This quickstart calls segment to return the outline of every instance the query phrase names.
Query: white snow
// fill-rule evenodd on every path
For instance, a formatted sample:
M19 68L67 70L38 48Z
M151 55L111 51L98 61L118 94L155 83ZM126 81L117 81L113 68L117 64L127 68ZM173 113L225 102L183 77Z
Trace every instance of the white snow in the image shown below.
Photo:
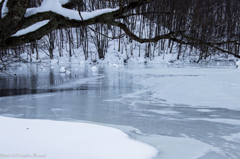
M27 9L26 14L25 12L25 17L29 17L30 16L38 13L43 12L51 11L61 15L70 19L81 20L82 20L78 12L78 11L67 9L62 7L62 5L64 1L54 0L44 0L41 5L40 7L35 8L31 8ZM118 9L118 8L113 9L109 8L104 8L106 9L101 9L90 12L81 12L81 17L82 15L83 20L86 20L102 14L114 11Z
M66 71L65 67L61 67L59 71L61 73L65 73Z
M71 0L59 0L60 4L62 4L62 5L67 3Z
M118 67L120 66L117 64L112 64L112 66L117 68Z
M202 112L212 112L214 110L206 109L197 109L197 111Z
M3 18L7 15L8 11L8 9L6 5L7 5L7 1L9 0L5 0L2 7L1 14L2 19ZM1 0L1 1L2 1L3 0Z
M132 139L128 137L128 135L117 129L103 126L85 123L77 123L54 121L41 120L17 119L4 117L0 117L1 122L0 123L0 140L1 142L0 147L1 155L4 155L14 157L13 155L18 154L21 158L28 156L28 158L32 158L41 155L41 157L53 159L64 159L68 158L75 159L140 159L150 159L157 155L158 151L153 147Z
M236 134L232 134L229 136L223 136L221 137L228 141L239 142L240 142L240 133L234 133Z
M236 62L236 66L239 68L240 68L240 60Z
M159 114L177 114L180 112L169 110L150 110L152 109L146 111L153 112Z
M37 30L48 23L50 21L48 20L43 20L45 21L38 22L24 29L20 30L16 33L13 35L12 36L12 37L16 36L20 36L28 33L33 32Z
M97 71L97 67L96 66L92 66L91 69L93 72Z
M72 73L68 70L67 69L66 74L70 74Z

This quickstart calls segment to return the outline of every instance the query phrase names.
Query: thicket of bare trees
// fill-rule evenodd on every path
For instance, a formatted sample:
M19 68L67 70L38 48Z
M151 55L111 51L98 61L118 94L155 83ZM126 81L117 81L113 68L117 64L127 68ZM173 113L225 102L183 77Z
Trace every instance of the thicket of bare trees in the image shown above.
M239 28L240 12L240 3L236 0L188 0L184 1L180 0L86 0L71 0L62 7L78 10L79 12L90 11L106 8L113 8L120 7L116 11L95 17L90 20L80 21L76 21L70 20L50 12L34 15L28 18L24 18L24 9L41 6L41 0L8 0L9 14L0 20L0 59L2 64L1 69L7 68L8 64L14 61L22 60L19 55L24 52L28 53L31 62L31 54L36 53L38 59L38 54L39 50L43 51L51 58L53 58L53 51L57 50L61 58L63 49L68 51L70 57L75 55L74 49L81 47L86 59L90 58L95 59L90 52L88 47L90 42L94 44L99 58L104 58L108 47L109 41L113 39L118 39L117 50L123 52L130 44L130 50L125 50L128 51L127 57L132 54L133 47L139 47L139 53L141 43L145 43L145 57L150 59L161 54L163 49L167 49L170 54L174 45L179 47L178 58L196 53L200 58L196 62L215 54L233 55L240 58L239 48L240 32ZM10 37L17 31L35 23L47 19L51 19L51 24L41 31L36 31L30 35L26 35L19 37ZM0 7L1 8L5 0L1 0ZM15 17L15 21L11 22Z

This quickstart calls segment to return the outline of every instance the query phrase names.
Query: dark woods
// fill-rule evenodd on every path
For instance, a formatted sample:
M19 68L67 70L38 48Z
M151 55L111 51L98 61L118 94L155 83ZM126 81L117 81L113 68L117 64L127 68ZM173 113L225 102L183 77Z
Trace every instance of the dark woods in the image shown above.
M236 0L144 0L74 0L62 7L72 8L81 12L88 11L93 11L99 9L120 7L119 12L117 12L107 21L97 19L89 25L85 25L73 26L69 25L58 27L41 38L35 39L30 42L24 42L20 45L16 45L4 46L4 41L3 24L0 24L1 30L0 58L2 65L0 69L5 69L10 62L22 60L19 55L24 52L29 54L29 62L33 57L30 55L37 54L34 58L38 59L38 51L45 52L51 59L54 58L53 50L57 51L61 58L64 49L69 53L69 57L74 56L76 49L81 47L86 59L91 58L93 61L97 55L99 59L104 58L109 46L109 41L117 38L116 49L122 53L127 46L130 46L130 52L127 56L127 58L132 55L133 47L139 47L139 53L141 44L145 42L145 57L150 59L162 54L162 50L168 48L171 54L173 46L178 48L178 60L185 56L189 56L193 54L198 56L198 62L216 54L220 54L226 56L232 55L236 57L240 58L239 48L240 30L239 24L240 22L240 3ZM28 3L28 8L41 6L41 0L30 0ZM89 48L89 43L93 43L96 47L97 53L93 53Z

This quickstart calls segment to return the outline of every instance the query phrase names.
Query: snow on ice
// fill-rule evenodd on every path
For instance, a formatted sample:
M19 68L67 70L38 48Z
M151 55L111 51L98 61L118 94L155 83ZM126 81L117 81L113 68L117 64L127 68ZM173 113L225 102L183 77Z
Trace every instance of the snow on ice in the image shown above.
M222 136L222 138L226 139L228 141L236 142L240 142L240 133L234 133L236 134L232 134L229 136Z
M66 71L65 67L61 67L59 71L61 73L65 73Z
M140 102L151 104L157 103L160 101L164 102L171 104L184 104L188 105L192 107L201 107L199 106L214 108L226 108L235 110L239 110L240 85L239 76L239 69L229 69L221 68L223 69L200 68L187 68L167 68L152 68L132 69L124 70L127 72L132 74L134 78L133 79L135 84L141 85L144 89L135 90L131 93L122 95L120 99L116 99L115 101L119 101L126 102L129 98L133 105ZM147 101L140 100L138 99L142 99L142 94L149 92L151 95ZM108 99L112 101L115 99Z
M91 69L93 72L97 71L97 67L96 66L92 66Z

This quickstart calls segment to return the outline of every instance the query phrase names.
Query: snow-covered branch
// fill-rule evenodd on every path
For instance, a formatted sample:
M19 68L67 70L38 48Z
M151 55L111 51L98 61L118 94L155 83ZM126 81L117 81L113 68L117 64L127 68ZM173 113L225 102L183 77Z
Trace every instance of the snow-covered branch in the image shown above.
M238 35L235 36L236 33L235 28L228 23L229 28L222 28L215 23L214 20L219 21L216 17L215 13L210 12L208 18L202 18L201 14L205 14L205 7L199 10L195 13L194 7L196 8L199 6L191 6L185 10L175 11L176 9L172 11L164 8L161 10L157 10L155 5L153 10L150 6L155 4L160 5L158 2L151 0L139 0L125 1L116 5L117 1L113 7L104 6L102 9L97 9L93 7L92 9L84 9L92 11L80 11L81 5L86 6L83 0L43 0L40 6L36 7L28 8L28 4L30 0L2 0L0 3L1 10L0 41L0 50L6 49L26 43L33 42L56 29L71 28L76 27L87 26L95 24L103 24L115 26L120 28L132 39L141 43L156 42L163 39L167 39L180 44L196 46L205 46L239 57L239 55L236 51L232 53L231 48L228 44L239 46L239 42ZM167 31L152 33L147 33L145 37L137 36L136 31L128 26L127 22L131 16L140 17L145 17L144 21L152 21L149 23L154 23L159 27L166 28ZM229 34L222 33L218 33L222 30L228 30ZM234 18L232 25L237 24ZM160 2L164 4L168 2ZM220 15L220 21L224 21L222 20ZM215 39L215 34L218 36ZM228 49L225 48L227 44ZM207 28L209 31L205 31ZM160 8L161 6L156 6Z
M89 25L97 23L108 24L114 20L121 16L121 17L130 10L134 8L146 4L151 0L143 0L132 2L128 5L122 8L110 8L100 9L90 12L81 12L81 18L78 11L67 8L72 8L75 4L79 4L75 1L63 0L44 0L40 7L32 8L27 8L28 0L18 0L16 3L16 0L4 0L1 2L3 10L10 10L6 13L4 13L4 17L1 19L1 23L0 34L1 32L0 47L3 48L9 48L12 46L20 45L29 42L36 40L56 29L63 28L76 27ZM41 23L41 26L37 25L37 28L35 24L49 19L50 23Z

